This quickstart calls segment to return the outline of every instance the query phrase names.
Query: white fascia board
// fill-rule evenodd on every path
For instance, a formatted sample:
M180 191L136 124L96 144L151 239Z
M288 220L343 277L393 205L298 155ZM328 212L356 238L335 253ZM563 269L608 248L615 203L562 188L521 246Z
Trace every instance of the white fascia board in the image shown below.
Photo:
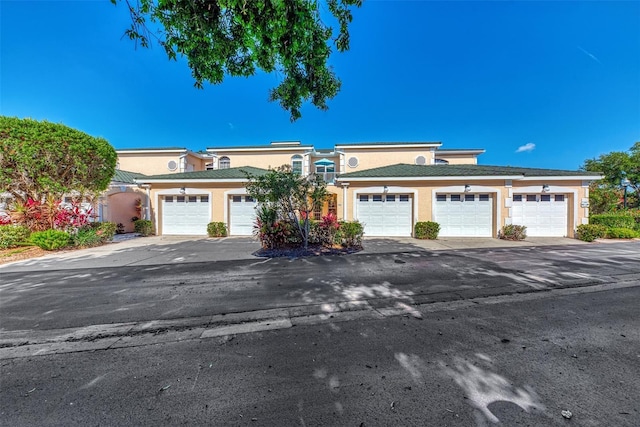
M218 155L218 153L222 153L227 154L235 152L248 152L257 151L261 152L278 151L308 151L313 150L313 146L293 146L281 147L275 146L277 147L251 148L225 148L219 149L211 148L207 148L207 152L213 155Z
M526 176L519 179L522 181L543 181L547 180L552 181L565 180L563 181L572 180L580 180L578 181L587 180L599 180L604 177L601 175L594 175L590 176L586 175L581 175L579 176Z
M139 184L146 183L164 183L177 184L175 185L186 183L245 183L249 180L241 178L239 179L182 179L178 180L174 179L134 179L135 182Z
M124 154L140 154L161 153L180 153L185 154L189 151L185 149L161 149L157 150L116 150L117 155Z
M463 181L480 180L507 180L505 179L517 180L521 179L522 175L517 175L513 176L447 176L413 177L368 177L364 178L348 177L346 179L352 182L381 181L432 181L455 180ZM341 177L337 177L336 180L340 181Z
M483 149L473 150L453 150L439 149L435 151L436 156L440 154L452 155L459 154L481 154L486 152L487 151Z
M403 144L397 143L395 144L392 143L388 144L373 144L369 145L363 144L335 144L335 150L356 149L370 149L393 148L418 148L433 147L437 147L441 146L441 143L417 143Z

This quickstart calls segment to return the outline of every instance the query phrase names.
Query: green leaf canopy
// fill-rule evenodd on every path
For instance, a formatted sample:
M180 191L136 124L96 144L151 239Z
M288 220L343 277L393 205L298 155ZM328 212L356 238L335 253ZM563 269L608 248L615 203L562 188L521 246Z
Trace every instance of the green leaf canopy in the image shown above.
M269 100L279 102L283 108L289 111L292 121L300 119L302 103L309 101L322 111L328 109L327 102L339 92L341 83L327 63L334 44L340 53L349 49L349 36L348 27L352 20L352 8L361 6L361 0L240 0L124 0L130 12L132 25L124 34L146 48L155 37L164 48L169 58L174 59L179 55L186 57L197 87L202 88L204 82L220 84L226 75L247 77L255 74L257 68L269 73L276 71L282 76L281 83L270 91ZM325 5L338 24L339 30L334 39L332 28L322 23L319 9ZM148 21L160 24L160 30L154 32L148 28ZM115 5L119 0L111 0Z
M10 193L19 200L25 201L29 198L41 201L51 196L57 199L66 193L77 191L81 193L99 192L105 190L114 174L117 156L113 147L104 138L97 138L61 124L12 117L0 116L0 185L1 191Z

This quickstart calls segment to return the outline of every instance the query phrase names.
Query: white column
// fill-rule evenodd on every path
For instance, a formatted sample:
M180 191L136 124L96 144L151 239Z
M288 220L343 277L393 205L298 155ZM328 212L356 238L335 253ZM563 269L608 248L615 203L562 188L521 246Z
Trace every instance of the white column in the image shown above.
M343 191L343 219L344 221L348 221L347 214L347 196L349 183L342 183Z

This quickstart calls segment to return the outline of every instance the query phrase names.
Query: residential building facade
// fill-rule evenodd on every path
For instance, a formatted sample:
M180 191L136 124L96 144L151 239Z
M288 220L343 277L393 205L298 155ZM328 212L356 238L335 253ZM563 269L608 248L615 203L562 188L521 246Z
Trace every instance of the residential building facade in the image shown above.
M316 173L326 180L330 198L313 213L317 219L329 212L335 213L340 220L357 220L363 223L366 236L411 236L416 221L435 221L441 225L441 237L497 237L503 225L514 224L526 225L529 236L573 236L576 226L588 222L588 184L601 176L589 172L479 165L478 156L485 152L481 149L443 149L440 142L385 142L336 144L332 149L320 150L296 141L283 141L261 146L227 147L208 147L206 152L196 153L181 148L159 149L118 150L120 168L145 175L132 179L146 194L145 211L154 224L158 234L206 235L206 225L213 221L226 223L230 235L252 235L256 203L245 191L246 173L256 175L285 164L301 175Z

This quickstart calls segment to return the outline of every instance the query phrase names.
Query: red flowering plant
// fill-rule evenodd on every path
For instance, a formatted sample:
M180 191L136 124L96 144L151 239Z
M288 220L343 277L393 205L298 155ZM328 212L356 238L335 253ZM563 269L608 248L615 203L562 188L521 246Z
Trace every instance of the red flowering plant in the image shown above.
M319 223L318 231L319 235L319 241L325 246L332 247L335 241L336 235L340 227L340 225L335 214L329 212L328 214L322 217Z
M66 206L60 205L54 217L54 222L55 228L73 232L78 230L89 224L92 214L92 208L90 207L86 209L82 207L81 203L74 201Z

